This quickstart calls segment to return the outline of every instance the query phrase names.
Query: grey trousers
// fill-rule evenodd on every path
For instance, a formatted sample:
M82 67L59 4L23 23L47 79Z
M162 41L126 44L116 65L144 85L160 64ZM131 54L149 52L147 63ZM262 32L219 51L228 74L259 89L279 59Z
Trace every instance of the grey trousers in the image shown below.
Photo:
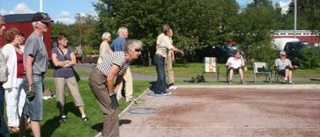
M111 101L109 94L110 95L105 84L106 82L106 77L96 68L94 68L89 77L89 84L92 91L99 104L100 107L103 113L104 121L103 127L102 134L103 137L119 137L119 124L118 107L117 109L113 109L110 107Z

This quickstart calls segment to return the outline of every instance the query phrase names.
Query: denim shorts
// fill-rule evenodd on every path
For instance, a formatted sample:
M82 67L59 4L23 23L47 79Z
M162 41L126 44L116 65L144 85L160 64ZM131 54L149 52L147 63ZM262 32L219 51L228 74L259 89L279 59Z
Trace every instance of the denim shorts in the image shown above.
M33 75L35 90L35 97L30 99L26 99L26 101L25 105L23 109L23 114L31 118L30 119L30 120L35 121L42 120L43 116L43 102L42 98L43 94L43 75ZM26 78L23 79L26 80Z

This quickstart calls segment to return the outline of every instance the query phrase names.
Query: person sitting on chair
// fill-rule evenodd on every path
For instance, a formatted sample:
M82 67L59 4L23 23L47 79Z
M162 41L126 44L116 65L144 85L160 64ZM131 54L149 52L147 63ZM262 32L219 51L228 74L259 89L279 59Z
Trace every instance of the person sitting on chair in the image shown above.
M292 64L290 60L286 58L286 53L285 51L281 51L280 54L280 58L278 58L275 60L275 64L274 65L275 69L277 69L279 75L285 76L284 77L284 82L283 80L284 84L288 79L288 83L291 84L292 84L292 78L293 68Z
M244 78L243 67L245 66L245 62L239 50L235 50L233 54L233 57L229 57L229 59L228 59L226 64L225 65L228 69L227 71L229 76L229 80L227 81L230 85L232 82L232 80L234 72L238 72L240 76L241 80L241 83L244 84L245 84Z

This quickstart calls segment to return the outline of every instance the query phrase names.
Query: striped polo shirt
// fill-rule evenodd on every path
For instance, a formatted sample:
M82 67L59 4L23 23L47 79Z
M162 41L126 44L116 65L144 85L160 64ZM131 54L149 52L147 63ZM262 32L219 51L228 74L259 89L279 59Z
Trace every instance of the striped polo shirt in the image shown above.
M119 66L121 70L120 71L118 74L124 74L124 73L127 69L129 66L129 62L128 64L125 60L125 53L121 51L117 52L114 52L110 54L106 55L106 56L103 61L99 65L98 63L97 67L101 72L101 73L107 77L110 73L111 68L113 64L115 64Z

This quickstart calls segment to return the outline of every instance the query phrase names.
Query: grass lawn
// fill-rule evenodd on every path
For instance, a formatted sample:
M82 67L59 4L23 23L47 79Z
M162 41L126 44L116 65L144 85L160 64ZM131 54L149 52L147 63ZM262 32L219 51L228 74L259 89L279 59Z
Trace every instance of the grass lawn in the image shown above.
M43 101L44 105L44 118L41 122L41 131L43 137L92 137L96 135L102 128L103 116L100 108L93 94L90 89L87 81L81 80L79 83L79 88L83 99L85 104L85 110L88 117L90 118L89 121L85 122L80 118L80 114L78 110L74 105L70 91L66 90L68 94L65 107L67 112L68 119L66 123L59 124L59 112L56 106L56 98ZM149 82L145 81L134 81L134 96L137 97L144 92L147 87L149 86ZM45 87L51 89L55 92L55 86L54 88L53 80L45 80ZM120 107L119 113L130 104L120 99L119 103ZM18 137L18 133L11 133L11 137ZM30 136L31 130L29 127L27 131L27 136Z
M202 73L203 65L203 63L195 63L179 64L175 63L173 67L175 76L178 77L192 77L203 74ZM309 69L301 68L297 68L294 72L294 77L314 77L319 75L320 73L320 68ZM130 68L132 72L150 75L156 75L156 71L155 66L144 66L132 65ZM225 78L226 74L226 66L225 68L224 64L217 64L218 68L219 66L220 73L220 77ZM248 65L247 64L248 71L245 72L245 77L254 77L254 75L252 66Z

